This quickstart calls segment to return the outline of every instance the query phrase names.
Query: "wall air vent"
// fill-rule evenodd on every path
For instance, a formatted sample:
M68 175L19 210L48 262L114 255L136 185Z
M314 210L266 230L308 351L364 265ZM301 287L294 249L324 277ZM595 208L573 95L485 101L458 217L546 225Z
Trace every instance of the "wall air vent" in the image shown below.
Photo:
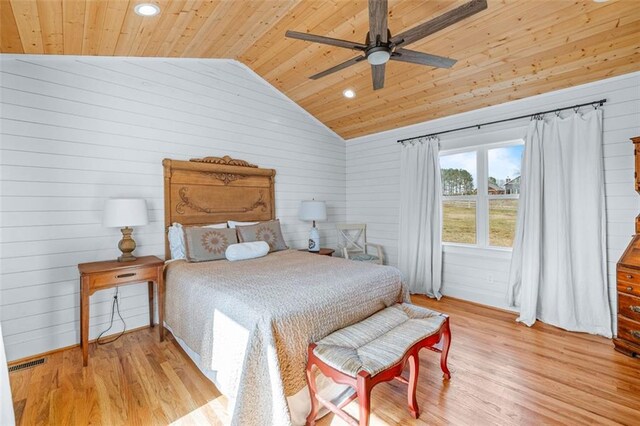
M33 360L30 361L15 365L9 367L9 372L13 372L18 371L25 369L34 367L38 365L44 364L46 360L46 358L41 358Z

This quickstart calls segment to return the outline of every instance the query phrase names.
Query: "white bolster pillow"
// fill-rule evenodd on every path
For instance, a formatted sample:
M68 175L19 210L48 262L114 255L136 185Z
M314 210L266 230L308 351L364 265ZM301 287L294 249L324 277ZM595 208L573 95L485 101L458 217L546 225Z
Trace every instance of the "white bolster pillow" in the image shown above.
M248 242L229 245L225 252L226 259L230 261L238 261L262 257L268 254L269 250L269 245L263 241L257 241L253 242Z

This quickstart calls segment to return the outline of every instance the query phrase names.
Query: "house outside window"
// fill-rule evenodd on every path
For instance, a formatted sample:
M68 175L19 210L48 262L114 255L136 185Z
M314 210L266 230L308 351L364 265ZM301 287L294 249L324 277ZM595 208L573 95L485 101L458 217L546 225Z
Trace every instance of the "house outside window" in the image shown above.
M505 189L505 194L519 194L520 192L520 180L521 176L518 176L512 179L507 179L504 189Z

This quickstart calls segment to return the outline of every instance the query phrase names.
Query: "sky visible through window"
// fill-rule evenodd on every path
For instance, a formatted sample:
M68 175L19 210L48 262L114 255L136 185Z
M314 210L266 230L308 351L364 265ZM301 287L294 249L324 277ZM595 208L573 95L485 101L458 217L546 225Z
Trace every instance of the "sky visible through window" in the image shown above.
M491 149L487 151L488 159L488 176L495 178L498 183L502 184L508 180L520 176L522 155L524 149L524 145L513 145L513 146Z
M440 157L440 166L441 170L448 169L462 169L467 171L473 176L473 187L477 189L477 171L476 152L474 151L457 154L447 155Z
M521 144L499 148L489 149L487 154L488 156L488 176L493 177L499 182L505 182L507 178L512 179L520 175L522 155L525 146ZM473 184L475 189L477 186L477 174L476 151L472 151L463 153L448 155L446 154L440 157L440 165L441 169L463 169L468 171L473 177Z

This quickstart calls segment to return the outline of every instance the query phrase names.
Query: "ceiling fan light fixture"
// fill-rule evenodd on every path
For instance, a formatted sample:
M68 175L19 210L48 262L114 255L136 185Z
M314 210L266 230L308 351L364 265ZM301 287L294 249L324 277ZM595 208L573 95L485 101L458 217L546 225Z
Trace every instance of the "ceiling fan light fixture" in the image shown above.
M343 96L346 98L351 99L355 97L356 95L355 91L351 89L345 89L343 92Z
M450 68L456 63L454 59L406 49L406 46L419 41L433 34L487 9L487 0L468 0L463 4L436 17L393 36L388 28L388 19L389 15L388 0L368 0L369 30L366 35L365 42L361 43L319 35L287 30L285 36L290 38L363 52L365 56L359 55L316 74L309 76L313 81L345 69L365 60L371 65L371 71L373 90L378 90L384 88L385 74L385 64L390 60L410 63L437 68Z
M391 54L390 50L380 47L382 48L374 48L367 52L367 61L372 65L380 65L384 64L389 61Z
M160 13L160 9L157 5L149 3L139 3L134 8L134 12L140 16L149 17L158 15Z

